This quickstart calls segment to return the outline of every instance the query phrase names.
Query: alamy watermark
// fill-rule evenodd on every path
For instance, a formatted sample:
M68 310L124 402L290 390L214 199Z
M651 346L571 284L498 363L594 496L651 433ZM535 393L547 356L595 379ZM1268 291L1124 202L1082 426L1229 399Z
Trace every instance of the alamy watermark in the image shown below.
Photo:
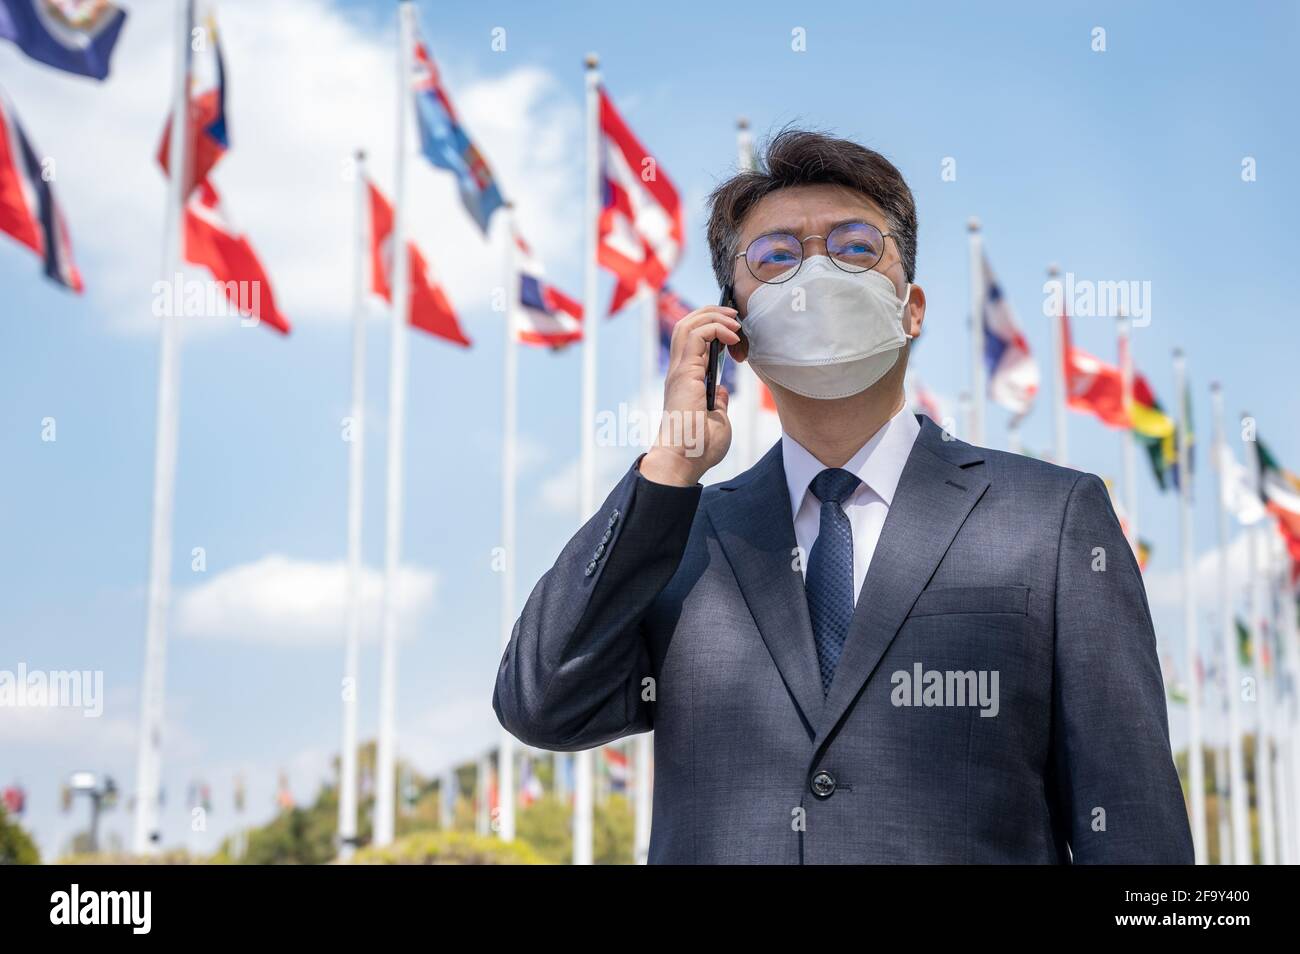
M603 447L650 447L658 434L661 445L682 447L689 458L699 457L703 453L707 422L707 413L703 411L683 411L671 410L650 412L621 401L616 410L603 410L596 415L596 444Z
M261 304L261 281L228 281L186 279L180 272L170 280L159 280L152 285L152 314L156 317L210 317L221 318L238 317L245 328L260 324Z
M1129 318L1135 328L1148 326L1151 321L1151 282L1147 280L1096 281L1087 279L1077 279L1073 272L1066 272L1063 277L1052 277L1045 282L1042 289L1044 294L1043 313L1045 317L1054 318L1064 313L1081 318L1094 317Z
M97 718L103 713L103 671L28 670L26 663L19 663L16 671L0 670L0 708L81 708L85 718Z
M911 670L898 670L891 675L891 702L896 707L956 707L979 706L981 717L995 717L999 710L999 672L995 670L980 670L954 671L924 670L921 662L916 662Z

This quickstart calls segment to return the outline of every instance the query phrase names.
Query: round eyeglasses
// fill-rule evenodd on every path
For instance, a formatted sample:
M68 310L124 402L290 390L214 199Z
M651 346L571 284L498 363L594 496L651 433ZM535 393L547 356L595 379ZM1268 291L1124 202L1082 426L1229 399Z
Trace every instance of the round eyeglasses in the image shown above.
M824 238L829 258L833 264L842 270L853 273L869 271L876 266L884 254L885 239L896 237L891 233L883 233L868 222L846 222L835 227L826 236L809 235L801 239L788 232L776 232L760 235L751 242L745 252L737 254L735 258L744 258L751 275L762 283L775 284L787 281L797 273L804 259L803 243L815 238Z

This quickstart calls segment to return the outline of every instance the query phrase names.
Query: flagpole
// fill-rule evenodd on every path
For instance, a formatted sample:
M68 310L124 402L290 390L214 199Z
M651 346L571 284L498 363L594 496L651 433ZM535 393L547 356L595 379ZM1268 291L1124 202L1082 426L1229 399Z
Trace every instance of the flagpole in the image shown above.
M1292 827L1292 863L1300 863L1300 730L1300 670L1300 634L1298 630L1296 614L1297 608L1295 591L1291 584L1289 572L1289 562L1285 557L1280 561L1282 589L1282 623L1279 635L1285 642L1290 682L1291 717L1286 744L1289 754L1290 780L1290 806L1293 814Z
M580 422L581 449L580 520L588 520L595 512L595 439L597 351L599 325L597 239L601 178L599 158L599 60L594 53L586 57L586 214L582 402ZM573 863L579 865L593 864L594 807L593 800L593 757L590 749L574 753L574 788Z
M1188 403L1186 399L1186 358L1179 348L1173 356L1176 391L1180 405L1178 421L1179 517L1182 552L1184 627L1188 681L1188 754L1191 824L1196 864L1206 864L1207 824L1205 799L1201 715L1201 687L1198 675L1197 595L1195 573L1191 496L1190 457L1189 453L1190 423L1187 419Z
M150 854L161 841L160 821L161 771L161 743L165 710L165 664L170 595L175 476L177 454L180 359L180 314L164 314L160 319L160 351L157 396L155 450L145 654L141 688L141 716L139 730L133 840L133 852L138 855ZM177 7L173 95L169 150L171 172L164 215L161 278L169 287L180 280L185 192L189 172L188 127L189 46L192 15L190 0L179 0ZM179 290L173 289L172 301L181 301Z
M1256 800L1260 841L1260 863L1266 865L1275 864L1271 763L1268 757L1267 724L1267 690L1263 667L1263 635L1261 626L1263 611L1259 582L1261 572L1265 572L1259 557L1259 528L1267 522L1260 521L1244 528L1248 544L1247 577L1249 609L1249 630L1252 671L1256 689L1255 709L1255 742L1254 755ZM1259 493L1262 485L1257 447L1251 441L1245 449L1252 487ZM1243 413L1243 422L1250 416Z
M1059 312L1053 319L1053 349L1055 356L1055 366L1053 397L1053 410L1055 449L1055 463L1060 466L1068 466L1067 433L1067 420L1066 411L1067 403L1066 386L1065 321L1066 305L1062 288L1062 303ZM1058 281L1060 272L1059 267L1054 263L1047 266L1048 281Z
M515 224L513 204L508 202L503 205L504 276L506 295L503 354L502 527L501 604L501 644L503 653L511 638L514 622L515 560L517 513L517 490L516 486L518 410L518 347L515 317L520 295L515 257ZM513 841L516 836L514 761L514 737L502 726L498 751L498 778L499 800L498 833L503 841Z
M368 280L369 223L365 151L359 150L355 153L353 319L351 403L350 414L347 522L348 574L348 599L345 654L342 694L343 714L338 826L340 856L346 859L353 855L357 841L357 707L361 620L362 535L365 425L366 299Z
M971 356L971 431L968 441L981 446L984 442L984 421L985 389L983 359L984 344L983 335L983 311L985 292L983 280L983 263L982 242L979 219L971 217L968 222L969 241Z
M380 719L376 761L376 795L372 843L378 847L392 843L395 831L396 704L397 605L400 568L403 492L404 430L407 366L407 328L409 304L409 265L404 208L407 116L409 105L414 8L409 0L402 0L399 6L399 70L396 162L392 251L392 310L389 377L385 563L380 683Z
M751 467L761 455L759 441L760 381L747 362L742 362L735 370L735 379L738 383L743 376L744 382L738 389L740 393L729 398L729 410L733 423L733 436L739 436L738 461L741 470ZM753 138L747 117L738 117L737 125L738 168L743 172L756 170L757 165L754 151ZM738 421L741 425L738 434L734 426Z
M1222 644L1225 662L1225 688L1227 707L1229 798L1232 840L1232 864L1248 864L1251 860L1248 795L1244 766L1238 655L1231 586L1229 556L1229 518L1225 486L1230 476L1225 472L1224 459L1227 449L1224 421L1222 389L1218 382L1212 382L1211 389L1215 451L1217 466L1219 501L1217 509L1219 607Z
M1124 481L1124 497L1132 546L1137 552L1139 535L1135 443L1133 433L1133 410L1135 406L1134 387L1134 365L1132 353L1131 322L1122 312L1117 319L1117 342L1119 351L1123 406L1128 425L1121 430L1122 462Z

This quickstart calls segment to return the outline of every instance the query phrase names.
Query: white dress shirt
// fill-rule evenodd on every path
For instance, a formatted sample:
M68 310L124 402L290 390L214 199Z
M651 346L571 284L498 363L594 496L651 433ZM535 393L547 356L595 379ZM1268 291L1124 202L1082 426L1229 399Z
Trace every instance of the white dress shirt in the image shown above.
M903 470L921 426L906 404L841 468L858 476L862 482L841 506L850 521L853 539L853 590L855 606ZM801 569L806 577L808 559L819 533L821 504L810 489L811 481L827 466L791 437L782 432L783 463L789 491L796 541L802 552Z

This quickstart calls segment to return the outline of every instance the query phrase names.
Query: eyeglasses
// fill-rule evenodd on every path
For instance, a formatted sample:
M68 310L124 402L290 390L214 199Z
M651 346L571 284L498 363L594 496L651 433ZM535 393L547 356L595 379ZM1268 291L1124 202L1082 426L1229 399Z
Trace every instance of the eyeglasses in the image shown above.
M847 222L837 226L826 236L810 235L801 239L787 232L774 232L759 236L751 242L745 252L737 254L735 258L744 258L751 275L760 282L775 284L787 281L797 273L804 259L803 243L815 238L824 238L829 258L841 270L853 273L868 271L875 267L883 257L886 238L897 238L891 233L882 233L875 226L865 222Z

